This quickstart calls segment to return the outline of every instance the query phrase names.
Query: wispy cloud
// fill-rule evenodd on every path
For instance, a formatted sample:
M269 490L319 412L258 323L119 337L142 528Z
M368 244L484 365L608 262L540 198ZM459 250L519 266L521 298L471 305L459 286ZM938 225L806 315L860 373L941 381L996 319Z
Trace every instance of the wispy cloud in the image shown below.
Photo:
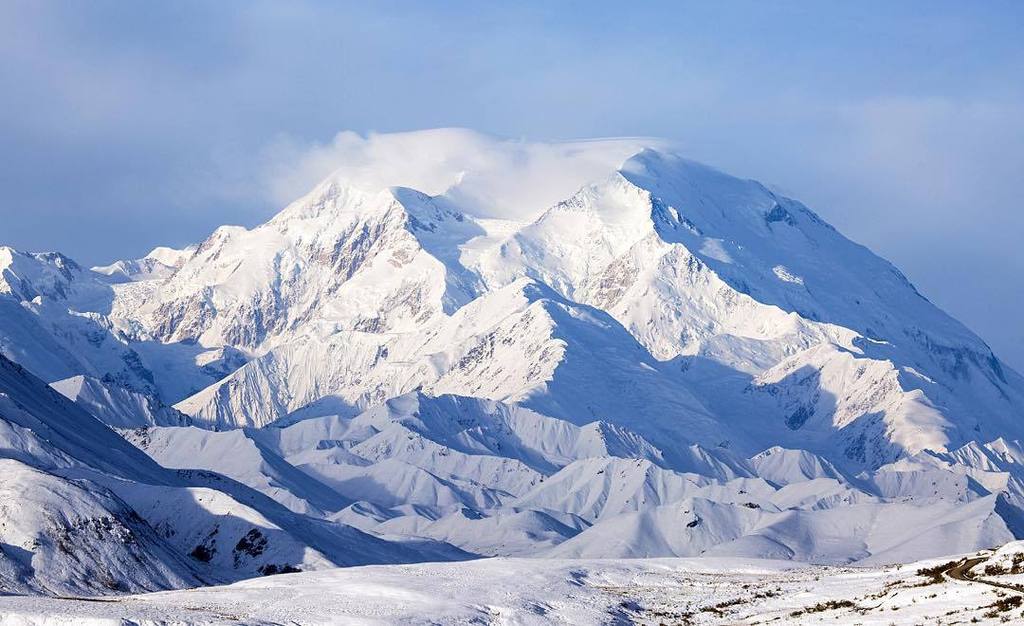
M619 138L579 141L548 142L497 138L467 129L436 129L413 132L360 134L349 131L338 133L330 143L301 144L283 137L264 151L267 173L264 178L273 197L282 205L304 193L329 175L361 188L377 189L395 186L410 187L431 195L446 195L466 210L478 216L512 219L526 219L570 195L584 184L610 174L628 158L646 147L663 147L670 144L667 140L648 138Z

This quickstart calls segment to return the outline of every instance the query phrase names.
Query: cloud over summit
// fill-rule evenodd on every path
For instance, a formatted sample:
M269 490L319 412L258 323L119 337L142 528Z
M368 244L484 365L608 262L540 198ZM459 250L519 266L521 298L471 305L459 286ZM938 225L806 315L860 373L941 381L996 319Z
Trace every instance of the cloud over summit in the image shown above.
M361 134L351 131L339 132L330 143L301 146L293 141L282 140L267 150L269 192L282 205L305 193L314 185L329 176L367 190L398 186L414 188L429 195L446 195L463 209L477 216L508 219L526 219L570 195L581 186L615 170L628 158L647 147L665 148L673 144L667 140L651 138L608 138L573 141L538 141L498 138L468 129L442 128L410 132Z

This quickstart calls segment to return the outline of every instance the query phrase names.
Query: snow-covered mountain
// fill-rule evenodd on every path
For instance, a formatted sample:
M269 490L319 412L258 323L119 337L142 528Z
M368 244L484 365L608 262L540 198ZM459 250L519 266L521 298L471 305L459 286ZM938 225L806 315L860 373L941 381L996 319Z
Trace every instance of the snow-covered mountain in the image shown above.
M84 375L156 397L167 403L174 402L213 383L246 361L244 356L232 347L219 347L211 350L197 344L157 342L136 323L118 316L119 308L134 309L136 299L144 299L153 286L153 280L112 285L106 276L85 269L59 253L32 254L0 246L0 353L21 364L48 382Z
M303 558L236 568L237 577L270 565L308 568L341 561L336 545L351 545L354 561L501 555L579 557L686 556L762 556L823 562L887 562L969 551L1024 536L1024 379L998 359L980 338L926 300L894 266L841 235L808 208L763 186L686 160L658 143L621 158L557 198L516 191L515 171L498 183L456 158L430 182L343 169L255 229L227 225L185 250L160 248L143 258L86 271L65 256L0 249L0 350L72 401L61 404L117 430L161 465L147 481L133 474L100 481L156 531L173 523L161 502L208 502L243 519L261 519L306 548ZM153 587L184 584L204 574L186 556L227 544L201 522L160 539L191 568ZM416 137L423 146L467 131L433 131ZM219 573L234 563L220 547L209 559ZM485 210L490 186L504 219ZM573 151L608 152L597 142L574 144ZM219 476L213 483L182 483L182 476Z

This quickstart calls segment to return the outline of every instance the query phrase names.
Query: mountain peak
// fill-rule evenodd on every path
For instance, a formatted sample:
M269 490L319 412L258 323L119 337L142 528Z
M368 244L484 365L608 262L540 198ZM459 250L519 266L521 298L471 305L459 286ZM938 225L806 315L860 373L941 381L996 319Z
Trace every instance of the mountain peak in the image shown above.
M65 257L0 251L0 350L44 374L51 386L23 376L0 358L0 438L12 456L67 471L81 455L88 474L125 497L202 568L223 566L231 578L300 565L350 561L343 546L387 560L415 545L437 558L506 554L581 556L736 554L847 562L903 550L924 556L943 549L965 551L1010 537L1024 511L1024 379L1001 364L981 340L918 294L896 267L845 238L796 200L675 155L672 149L626 141L539 145L446 130L398 137L341 137L360 156L261 226L221 226L197 247L155 250L146 257L85 273ZM250 521L212 531L202 515L183 526L177 508L209 497ZM303 538L286 544L290 557L251 554L277 533ZM179 492L172 482L186 479L225 491ZM128 479L144 470L161 490L137 488ZM179 472L168 472L140 456L140 450ZM122 429L134 449L103 424ZM877 522L899 516L900 529ZM355 534L348 521L376 535Z

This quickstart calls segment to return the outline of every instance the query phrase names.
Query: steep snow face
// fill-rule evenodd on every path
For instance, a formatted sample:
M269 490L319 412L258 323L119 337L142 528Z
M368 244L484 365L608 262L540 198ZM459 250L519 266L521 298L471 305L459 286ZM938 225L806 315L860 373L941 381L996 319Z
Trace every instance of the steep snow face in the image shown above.
M0 248L0 353L17 361L48 380L55 380L84 372L102 375L108 373L129 385L147 387L147 377L151 377L136 355L111 336L111 329L102 318L114 297L112 290L93 278L72 261L59 254L26 254L7 248Z
M167 545L137 513L113 494L90 483L64 479L32 468L12 459L0 459L0 584L6 592L86 595L151 591L195 585L202 582L183 557Z
M399 188L370 193L331 181L323 184L264 225L250 231L236 227L222 227L202 243L174 275L157 289L140 317L156 336L168 341L195 340L209 346L232 345L255 352L302 326L326 324L337 330L389 333L408 331L462 305L478 293L477 280L451 253L459 244L484 233L483 229L460 213L414 190Z
M967 379L932 378L922 373L924 365L907 366L893 346L860 344L867 347L864 352L822 343L793 356L755 377L743 396L755 406L783 422L803 446L820 453L830 452L837 463L875 467L923 450L943 451L973 440L1017 432L1021 423L1015 417L1020 396L1015 381L1018 375L1008 371L1007 385L992 386L987 380L974 379L973 390L965 388Z
M652 200L649 194L626 181L621 175L615 174L606 182L588 186L545 212L534 222L520 229L505 242L478 261L491 281L508 282L508 271L513 277L525 272L570 298L574 298L579 287L587 278L600 272L653 230L652 213Z
M806 320L842 327L845 331L826 333L831 342L871 359L890 362L899 372L898 393L921 391L925 403L943 407L942 413L954 426L935 420L924 426L913 417L886 415L894 426L899 421L905 431L917 428L931 431L917 442L904 433L896 443L912 451L940 444L944 437L957 446L976 436L991 438L1021 429L1021 377L1003 366L983 341L922 297L895 267L839 234L803 205L772 193L756 182L739 180L670 155L645 150L622 168L623 176L678 211L702 234L703 244L687 228L679 231L684 242L724 281L762 303L772 305ZM718 248L704 248L711 239L723 242Z
M108 294L99 284L82 279L86 273L72 260L59 253L24 253L2 245L0 249L0 295L7 295L19 301L29 302L44 298L80 301L95 305L100 304Z
M838 416L833 430L845 429L845 418L875 419L886 424L881 433L845 432L837 443L846 457L860 464L881 464L900 453L963 443L979 432L988 437L1021 430L1018 416L1023 408L1019 376L1003 367L982 341L921 297L894 267L842 237L802 205L772 193L758 183L738 180L695 163L653 151L645 151L626 162L618 174L580 191L475 260L488 284L502 284L521 275L536 277L570 298L610 312L658 359L686 356L692 383L722 391L710 394L708 401L718 413L779 412L772 406L750 406L739 400L745 382L786 361L811 369L826 344L836 353L846 351L864 359L846 374L867 367L890 368L891 374L877 373L871 381L844 381L842 385L860 385L859 396L845 408L847 413L860 409L856 416ZM882 409L871 417L864 408ZM980 417L976 407L987 407Z
M721 238L709 238L685 213L629 180L626 168L603 182L587 186L481 256L477 262L483 275L493 284L502 284L521 274L536 277L572 299L606 310L628 328L657 358L668 359L678 355L706 354L744 372L757 371L800 349L824 341L849 342L854 335L843 329L818 323L749 296L746 285L735 286L722 279L706 260L730 259Z
M54 380L83 373L172 401L203 423L220 427L255 426L335 412L347 415L414 389L519 402L578 424L596 419L625 424L652 439L680 433L651 411L684 416L688 440L714 446L727 441L747 455L774 444L792 446L807 438L815 453L839 455L849 465L878 466L905 452L962 445L973 438L1020 437L1024 381L1001 364L979 338L924 300L893 266L844 238L805 207L754 182L739 180L669 153L645 148L548 208L523 206L521 224L479 218L488 180L496 199L508 185L469 169L456 177L429 167L416 176L373 171L367 163L333 176L268 222L251 230L224 226L197 246L182 251L158 250L145 258L173 270L123 284L82 283L67 260L5 252L6 290L14 301L4 349ZM59 307L58 327L77 327L93 341L70 343L31 325L50 317L39 312L69 292L81 293ZM471 134L442 131L415 137L453 159L452 145L478 154L485 144ZM809 368L830 370L821 388L806 391L785 376ZM842 389L833 420L790 419L802 409L829 413L827 397ZM386 187L382 180L422 182L430 196L408 187ZM459 192L472 179L474 202ZM652 393L643 405L627 398ZM38 306L24 298L45 292ZM850 380L866 367L871 375Z
M0 501L0 546L2 550L0 581L5 589L39 593L88 594L151 590L197 584L201 579L183 555L167 545L134 510L94 480L104 476L125 480L140 480L155 485L170 484L174 477L81 409L18 366L0 356Z
M958 433L956 424L947 419L925 394L917 389L905 390L900 381L899 371L890 362L864 358L825 343L785 361L756 378L753 389L755 394L770 396L785 416L785 426L807 438L807 446L817 449L824 438L838 443L845 459L876 466L893 461L906 451L913 453L924 449L943 450L953 440L965 440L967 433Z
M116 327L199 350L240 350L254 360L228 375L241 360L225 357L202 372L225 378L176 405L202 423L221 428L262 425L332 413L348 415L414 389L516 402L577 424L600 419L626 425L653 440L687 433L684 440L712 446L727 443L748 455L772 445L799 446L802 439L817 454L836 455L846 466L879 466L902 454L961 445L975 437L1024 436L1019 416L1024 408L1024 380L1003 366L982 341L924 299L892 265L849 241L802 205L751 181L737 179L661 150L643 149L547 208L523 206L520 223L490 219L478 200L487 194L472 166L455 178L429 167L421 172L371 172L367 163L334 175L268 222L251 230L223 226L191 252L153 255L178 267L168 278L117 285L108 318ZM472 137L440 131L415 140L450 142L477 151L482 144ZM816 388L792 380L795 371L823 370ZM409 180L433 196L408 187L386 187L384 180ZM472 178L474 202L456 190ZM799 419L802 410L818 412L819 420ZM490 176L496 201L504 186ZM649 393L643 404L628 400Z
M163 404L151 396L131 391L125 388L108 384L94 378L82 375L51 383L51 387L80 406L107 425L116 428L138 428L148 426L186 426L191 424L191 418L171 407Z
M74 466L88 468L118 477L156 484L167 484L172 479L164 469L81 408L30 374L22 367L0 356L0 418L16 431L31 432L34 437L46 443L39 447L48 451L44 457L39 459L22 457L21 461L47 469L52 469L51 461L55 454L75 461Z
M654 360L619 324L600 311L567 301L542 285L524 278L486 295L417 332L394 334L339 332L324 337L307 334L252 361L216 385L176 406L199 421L223 427L263 426L289 415L287 421L336 412L347 416L392 397L418 388L435 395L452 394L515 402L578 425L601 420L625 426L649 438L676 441L710 440L718 443L743 434L728 434L684 385L678 369Z
M741 180L676 156L648 150L629 160L622 168L623 177L651 193L693 227L676 230L677 236L725 280L763 303L777 305L806 319L836 323L868 337L894 340L903 334L908 319L923 330L987 353L983 343L968 330L923 299L893 266L861 246L852 243L798 202L773 193L757 182Z

